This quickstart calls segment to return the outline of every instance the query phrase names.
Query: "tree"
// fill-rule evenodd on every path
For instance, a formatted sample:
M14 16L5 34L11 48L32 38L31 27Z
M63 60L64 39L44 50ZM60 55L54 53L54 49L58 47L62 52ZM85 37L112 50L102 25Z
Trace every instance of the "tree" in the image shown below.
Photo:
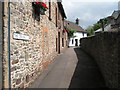
M73 37L75 30L68 28L67 29L69 39L71 37Z
M94 35L94 30L93 26L90 26L86 29L88 36Z
M107 24L108 18L102 18L104 19L100 19L99 21L96 21L98 22L92 25L94 26L89 26L86 30L88 34L88 36L94 35L94 31L95 31L101 28L104 28L104 25Z
M94 31L95 31L101 28L101 23L98 23L97 21L97 23L93 25L93 27Z

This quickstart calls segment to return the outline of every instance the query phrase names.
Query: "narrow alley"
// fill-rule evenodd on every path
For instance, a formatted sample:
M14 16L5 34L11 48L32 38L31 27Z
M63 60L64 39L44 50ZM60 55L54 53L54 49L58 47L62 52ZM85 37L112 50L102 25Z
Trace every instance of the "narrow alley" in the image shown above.
M9 89L20 89L49 88L57 89L65 88L63 89L80 88L97 88L103 88L107 89L111 88L120 89L120 83L118 78L120 78L120 54L120 0L116 0L113 4L113 1L107 2L104 0L97 0L97 2L93 0L88 1L80 0L26 0L0 0L0 90Z
M44 72L36 79L34 83L32 83L30 88L104 88L105 86L105 84L103 78L95 61L89 56L78 47L74 47L76 48L69 48L67 49L62 53L56 57L54 61L50 64L48 66Z

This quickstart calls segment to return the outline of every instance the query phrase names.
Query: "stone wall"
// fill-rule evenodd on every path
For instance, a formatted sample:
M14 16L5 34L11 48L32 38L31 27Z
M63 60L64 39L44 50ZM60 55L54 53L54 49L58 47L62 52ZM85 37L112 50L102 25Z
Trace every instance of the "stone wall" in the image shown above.
M120 31L113 31L109 32L102 32L98 33L94 36L81 39L81 48L86 52L92 56L96 61L103 75L106 82L106 85L110 88L116 88L120 87L119 79L120 71L120 70L118 70L120 63L120 59L119 55L120 51Z
M8 88L8 45L7 47L8 43L7 44L8 40L8 19L7 8L5 7L8 7L8 3L6 2L4 2L4 15L3 20L4 18L3 23L3 39L4 43L3 48L3 61L2 59L3 63L3 86L4 88Z
M10 37L11 42L10 45L11 49L10 54L11 52L11 87L14 88L24 88L29 86L37 77L39 75L43 72L46 67L54 58L57 54L59 52L56 52L56 44L58 41L56 43L56 38L58 38L58 30L61 34L60 40L62 40L62 36L66 40L65 38L67 34L65 32L64 36L62 33L63 27L60 29L59 30L57 26L56 28L56 19L55 8L59 9L57 5L57 3L53 2L51 7L52 9L52 20L49 20L49 8L46 12L45 15L39 15L40 21L36 20L34 17L33 9L32 4L31 2L11 2L10 5L10 24L11 38ZM7 84L6 84L8 80L7 73L7 49L7 39L8 38L4 37L4 43L5 41L4 49L5 47L4 56L4 61L5 61L4 65L4 69L5 73L4 76L5 78L4 83L4 87L7 87ZM24 35L29 36L29 40L17 40L13 38L14 33L16 33ZM7 8L6 10L4 20L4 32L6 35L7 37ZM61 50L65 49L64 48L63 49L60 43ZM47 1L47 7L49 3ZM59 19L62 20L62 17ZM61 26L63 25L61 22ZM59 14L61 13L59 12L58 12ZM7 7L7 2L6 5Z
M3 4L0 0L0 89L2 89L2 71L3 73L2 68L2 63L3 53L2 55L3 51Z

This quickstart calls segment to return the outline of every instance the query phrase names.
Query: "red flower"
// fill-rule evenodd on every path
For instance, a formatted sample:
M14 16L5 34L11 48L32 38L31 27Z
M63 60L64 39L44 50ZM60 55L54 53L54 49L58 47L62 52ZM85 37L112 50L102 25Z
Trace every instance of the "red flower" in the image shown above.
M44 2L39 2L39 4L40 4L46 8L48 9L48 8Z
M63 31L67 31L68 30L64 28Z
M48 9L49 8L45 5L47 4L43 2L39 2L35 1L35 3L40 5L43 6L43 7Z

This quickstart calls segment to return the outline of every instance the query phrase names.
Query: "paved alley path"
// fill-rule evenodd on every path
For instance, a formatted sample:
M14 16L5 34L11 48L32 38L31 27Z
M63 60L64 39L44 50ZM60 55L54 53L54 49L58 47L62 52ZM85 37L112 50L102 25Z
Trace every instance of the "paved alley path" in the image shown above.
M41 76L32 84L30 88L97 88L104 87L104 81L99 70L97 65L91 57L90 57L79 48L68 48L68 49L56 57L56 60L50 64L48 66Z

